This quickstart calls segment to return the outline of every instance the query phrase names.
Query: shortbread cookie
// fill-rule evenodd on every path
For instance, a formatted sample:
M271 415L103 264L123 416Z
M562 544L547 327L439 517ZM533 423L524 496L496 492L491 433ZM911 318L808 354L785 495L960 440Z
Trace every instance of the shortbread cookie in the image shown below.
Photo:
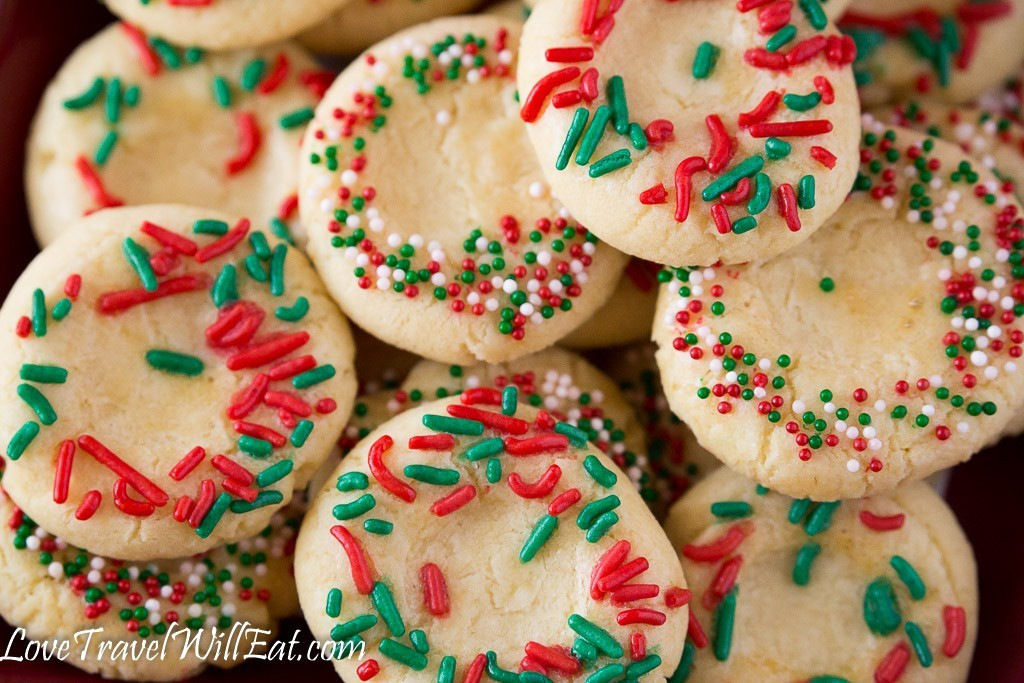
M485 16L439 20L404 32L373 48L340 76L318 108L305 140L300 195L301 218L309 236L308 250L331 293L355 322L386 342L440 362L502 362L548 347L583 322L609 298L626 260L572 219L548 193L518 117L513 73L519 24Z
M857 58L854 68L864 104L877 104L908 97L923 97L955 103L966 103L1019 71L1024 54L1024 0L997 0L977 2L962 2L958 0L932 0L924 5L917 0L854 0L839 21L840 28L857 43Z
M317 53L353 55L405 28L440 17L461 14L471 11L480 4L479 0L349 0L338 10L300 35L298 40ZM513 18L523 19L521 15Z
M0 326L9 336L0 363L0 383L9 393L0 428L8 464L3 484L14 501L35 521L68 542L98 554L132 560L183 556L255 535L326 458L349 415L356 386L352 366L353 348L348 326L303 255L239 220L204 209L166 205L106 210L83 220L36 258L14 286L0 313Z
M654 263L632 258L610 299L586 322L561 341L562 345L578 349L589 349L629 344L649 340L658 292L656 274L661 268Z
M518 401L515 388L468 392L405 412L372 432L345 459L315 501L300 530L296 554L296 578L305 617L317 639L334 639L345 652L363 642L365 656L335 660L335 668L346 681L379 673L380 681L478 680L484 671L494 680L548 680L552 677L659 680L675 671L682 651L687 616L685 580L668 540L641 499L598 448L586 442L582 432Z
M924 483L909 484L889 494L839 503L816 503L772 493L723 468L698 485L672 509L665 528L679 553L694 595L684 661L689 668L689 681L756 681L764 683L868 681L952 683L966 681L977 632L978 588L973 552L950 508Z
M350 0L226 0L103 0L110 10L125 20L176 44L192 44L219 50L263 45L290 37L323 19Z
M323 76L312 57L297 44L284 43L259 49L214 53L175 47L126 24L114 24L80 46L66 62L46 91L37 113L27 150L26 187L34 232L42 245L48 244L83 215L107 207L165 202L213 207L264 222L274 220L272 226L281 237L287 237L287 222L295 211L298 170L297 146L323 86ZM166 5L166 0L154 0L153 5Z
M246 654L264 652L277 628L277 620L291 614L295 590L291 571L294 543L300 517L286 509L271 516L268 526L255 537L190 558L132 564L87 553L44 531L0 492L0 575L4 588L0 593L0 615L14 626L26 629L27 637L44 642L69 641L70 651L64 662L108 678L157 681L186 679L208 666L229 667L240 663ZM160 653L162 647L163 657L124 657L125 651ZM195 654L210 651L205 659ZM215 639L214 630L225 635Z
M594 0L539 3L524 28L518 81L522 98L520 113L552 190L574 215L608 243L632 255L669 265L710 265L718 262L737 263L781 253L807 239L841 204L855 177L859 106L850 64L854 55L853 40L841 37L817 1L774 3L770 12L754 0L700 0L685 2L600 3Z
M740 473L785 494L822 500L878 494L966 459L1001 432L1024 401L1024 386L1017 366L1024 336L1018 317L1024 314L1024 269L1021 265L1022 210L1012 195L996 178L952 144L904 129L890 129L866 116L861 169L853 194L810 242L776 258L744 266L666 271L655 326L659 365L669 402L707 448Z

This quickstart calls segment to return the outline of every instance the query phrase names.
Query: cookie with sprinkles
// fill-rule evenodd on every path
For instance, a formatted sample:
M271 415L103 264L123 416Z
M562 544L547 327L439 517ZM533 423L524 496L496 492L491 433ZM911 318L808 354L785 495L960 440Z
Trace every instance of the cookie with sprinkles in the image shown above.
M1024 215L1012 193L978 162L952 144L905 129L887 127L865 115L860 172L853 192L843 206L808 243L773 259L735 267L665 270L655 329L659 366L671 408L690 425L702 444L738 472L785 494L824 500L882 493L968 458L1002 431L1024 402L1024 388L1018 368L1024 334L1019 318L1024 314Z
M581 324L609 298L627 260L574 220L548 192L517 113L514 72L520 24L486 16L443 19L410 29L377 45L346 69L324 97L306 134L300 178L300 217L309 236L308 250L335 299L356 323L382 340L431 359L447 363L502 362L546 348Z
M696 2L571 0L538 3L524 29L518 80L522 97L520 114L553 192L575 216L610 244L630 254L660 263L703 265L744 262L777 254L806 240L841 203L855 177L859 106L850 64L854 55L853 40L841 37L817 1L764 3L757 0L700 0Z
M164 205L104 210L85 219L36 258L16 283L0 311L0 325L9 336L0 363L0 383L9 393L0 421L0 435L8 464L3 484L16 504L41 525L72 544L99 554L133 560L183 556L256 534L328 456L349 415L356 388L350 330L305 257L248 222L203 209Z
M763 489L723 467L687 494L671 511L665 529L680 555L693 595L684 664L676 674L677 680L838 683L873 680L878 683L966 681L977 634L978 588L972 549L950 508L924 483L908 484L890 493L852 501L813 503L808 499L794 499Z
M217 207L224 211L271 222L275 232L285 239L296 212L298 172L297 145L325 84L324 75L309 53L294 42L260 48L207 54L197 48L181 49L124 23L110 26L80 46L65 63L47 89L37 112L27 150L26 189L34 231L40 244L47 245L85 214L108 207L164 202Z
M343 55L354 55L401 30L439 17L457 15L472 11L480 4L480 0L350 0L322 21L300 34L297 39L314 52ZM517 19L524 19L520 14Z
M955 103L966 103L1018 72L1024 55L1024 0L932 0L923 4L917 0L854 0L849 9L839 20L840 29L857 43L857 55L854 68L863 103L872 105L909 97L920 97Z
M479 681L484 674L497 681L607 680L661 680L675 670L682 654L689 595L676 555L654 517L608 458L576 429L567 429L545 412L516 401L514 387L498 392L468 392L407 411L370 433L345 459L315 501L300 530L296 553L296 578L305 618L316 637L334 640L344 652L365 647L362 660L343 658L333 663L344 680L421 681Z
M72 648L65 662L107 678L160 681L184 679L211 665L224 668L239 664L256 639L268 640L267 636L242 632L242 624L276 632L278 619L290 615L295 586L291 574L295 538L301 517L286 510L276 513L257 536L189 558L140 563L127 562L87 553L46 532L0 492L0 579L5 587L0 593L0 614L14 626L24 628L28 637L40 641L69 640ZM161 652L164 657L126 659L123 652ZM227 634L218 641L212 634L213 626ZM210 656L204 660L195 654L210 649ZM99 629L87 643L89 629ZM278 593L286 595L281 606ZM257 645L255 653L267 649Z
M641 259L631 258L610 299L587 321L560 342L564 346L579 349L588 349L629 344L649 340L657 297L658 288L656 276L660 266Z
M288 38L317 23L349 0L237 0L103 0L109 9L123 19L176 44L193 44L216 50L259 46Z

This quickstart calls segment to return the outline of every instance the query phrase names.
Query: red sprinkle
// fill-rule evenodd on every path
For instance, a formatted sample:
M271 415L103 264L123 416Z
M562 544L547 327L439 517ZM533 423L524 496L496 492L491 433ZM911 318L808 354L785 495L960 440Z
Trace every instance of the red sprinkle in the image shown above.
M732 230L732 224L725 204L718 202L711 207L711 214L715 224L718 234L729 234Z
M828 79L825 76L819 75L814 77L813 81L816 91L820 94L822 103L828 105L834 103L835 99L834 90L832 85Z
M229 176L233 176L245 170L252 162L261 144L261 134L255 116L248 112L241 112L236 115L235 119L238 135L238 148L234 156L225 163L225 171Z
M79 446L99 462L129 483L150 502L157 506L163 506L168 500L168 495L151 481L129 465L91 436L84 435L79 437L77 441Z
M793 187L788 183L782 183L777 190L777 200L779 212L784 218L790 231L795 232L799 231L802 227L798 212L797 200Z
M602 594L613 590L621 586L630 580L646 572L649 567L648 559L642 557L638 557L612 570L605 573L602 577L597 580L596 587Z
M518 472L512 472L508 478L508 485L516 495L528 499L541 498L549 495L561 477L562 469L556 464L551 464L535 483L529 484L524 481Z
M452 404L447 406L447 412L454 417L478 421L489 427L502 432L517 435L528 433L530 425L527 421L517 418L460 404Z
M708 645L708 639L692 608L688 613L688 636L698 649L702 649Z
M229 357L226 362L227 367L233 371L258 367L279 359L304 345L309 339L309 334L303 330L295 333L274 339L248 348ZM269 374L271 379L276 379L272 370Z
M94 515L102 501L102 494L97 490L90 490L84 496L75 513L75 517L80 521L84 521L89 519Z
M135 50L143 68L149 75L154 76L160 73L161 69L161 63L157 56L150 46L144 33L136 27L126 22L122 22L121 27Z
M181 481L186 477L202 462L206 455L205 449L200 446L196 446L183 456L170 470L169 475L174 481Z
M733 155L734 149L734 142L729 136L718 114L710 114L704 119L711 138L711 145L707 160L707 169L711 172L717 174L724 170L728 165Z
M878 516L867 510L862 510L859 514L859 519L863 525L875 531L890 531L900 529L904 524L905 518L905 514L898 514L890 516Z
M199 493L195 505L192 509L188 517L188 524L193 528L197 528L208 513L214 502L216 495L216 487L213 479L205 479L200 482Z
M545 51L545 58L548 62L567 63L591 61L594 56L594 51L592 47L584 46L579 46L575 47L564 47L550 48Z
M484 671L487 665L487 659L485 654L478 654L474 659L467 671L462 683L479 683L482 677Z
M378 439L371 445L368 455L368 464L371 473L381 486L394 495L407 503L412 503L416 498L416 492L412 487L398 479L383 463L383 457L393 446L393 439L387 434Z
M124 477L116 479L113 490L113 497L115 506L121 511L128 515L142 517L150 516L154 511L154 505L146 501L141 501L131 498L127 489L129 483Z
M221 473L230 478L236 480L244 485L248 486L255 480L255 476L242 465L222 455L218 454L212 459L211 463L214 468Z
M290 70L290 62L287 56L283 53L278 53L271 71L259 84L255 90L260 94L265 95L270 94L279 88L287 76Z
M741 522L730 526L727 532L714 541L703 545L688 544L683 547L682 554L687 558L696 562L716 562L724 558L736 550L748 534L753 531L753 524L748 522Z
M367 595L372 591L374 583L364 550L355 537L344 526L336 525L329 530L332 535L341 545L349 561L352 578L357 590L360 594Z
M82 279L79 274L72 274L65 279L64 292L70 299L75 300L79 294L81 289Z
M837 160L836 156L827 149L820 146L812 146L809 153L811 157L827 168L831 169L835 167Z
M228 252L244 239L250 228L250 220L243 218L227 233L215 241L203 247L197 251L194 257L197 262L204 263L222 255Z
M707 162L701 157L692 156L683 160L677 165L674 176L676 196L675 220L681 223L686 221L689 214L692 188L692 174L707 169Z
M294 415L301 417L307 417L312 414L313 408L299 397L289 392L283 391L268 391L264 394L263 401L268 406L283 409Z
M639 600L650 599L656 597L660 592L659 586L655 584L627 584L614 589L611 593L611 599L613 604L619 605Z
M277 381L288 378L315 367L317 362L312 355L305 355L282 362L272 367L267 373L271 381Z
M191 256L195 254L198 249L198 245L192 240L184 236L147 221L144 221L141 227L141 231L154 239L163 246L171 249L181 254Z
M599 93L598 84L597 84L599 73L595 68L591 67L584 72L581 78L579 91L584 99L588 102L592 102L598 97Z
M663 183L660 183L642 192L639 196L639 201L645 205L656 205L666 203L668 193Z
M504 441L505 452L513 456L528 456L559 451L564 451L568 449L569 445L568 437L562 434L553 433L540 435L525 439L516 439L508 436Z
M643 608L636 608L621 611L617 615L616 620L619 625L645 624L658 626L664 624L666 620L666 615L658 610Z
M443 434L422 435L410 437L408 444L409 448L415 450L435 450L439 451L450 450L455 446L456 440L454 436L450 434L442 433Z
M581 70L576 66L564 68L550 73L541 78L534 86L525 100L520 112L521 119L528 123L534 122L539 116L544 103L555 88L572 81L581 75Z
M475 486L471 484L466 484L448 495L434 502L430 507L430 511L438 517L443 517L456 511L463 507L476 497L477 491Z
M645 658L647 653L646 638L642 632L637 631L630 635L630 658L634 661L639 661Z
M763 122L754 124L749 127L750 136L757 138L778 137L805 137L830 133L834 127L829 120L821 119L808 120L781 122Z
M60 444L56 466L53 493L53 499L55 503L62 504L67 501L74 456L76 448L74 441L68 440L64 440Z
M276 448L281 448L286 444L287 438L278 432L266 426L240 420L236 420L233 424L233 428L237 433L268 441Z
M27 316L21 316L16 323L15 331L17 335L22 338L27 338L32 330L32 320Z
M667 589L665 593L665 603L667 607L674 608L689 604L691 597L691 591L689 590L673 586Z
M706 609L710 610L724 598L734 586L743 562L743 555L737 555L722 564L704 595L703 602Z
M966 633L966 614L964 608L946 605L943 609L943 618L946 633L942 649L944 655L951 658L957 655L965 641Z
M906 643L901 641L888 652L879 664L874 673L874 679L875 683L895 683L902 675L910 658L910 651Z
M574 488L565 491L553 499L548 506L548 515L557 516L577 503L581 498L581 494L578 489Z
M85 157L80 155L75 161L75 165L81 179L95 204L100 208L107 208L123 206L124 202L119 198L113 196L108 193L101 178L92 165Z
M527 655L548 669L553 669L569 675L577 673L580 668L579 662L573 657L554 648L543 645L534 641L528 641L524 648Z
M356 670L357 675L361 681L366 681L372 678L378 674L380 670L379 663L374 659L368 659L359 665Z
M240 419L245 417L249 414L264 400L270 380L267 374L259 373L254 377L250 383L241 393L227 411L228 417L232 419Z
M595 564L591 577L590 590L591 597L596 600L600 600L606 591L598 587L599 582L608 574L618 569L628 555L631 547L629 542L625 540L620 540L601 556Z
M468 389L461 394L460 399L463 404L472 406L481 404L488 405L500 406L502 401L502 393L496 389L487 387L477 387Z
M184 275L164 281L159 283L156 290L150 292L142 288L129 290L123 290L105 293L99 297L98 306L101 313L108 314L122 311L138 305L172 295L197 291L206 287L209 283L209 277L202 275Z
M251 503L256 500L259 492L255 489L249 487L240 481L232 478L228 478L222 481L221 485L224 491L236 497Z
M436 564L428 563L422 566L419 574L423 587L424 604L429 612L435 616L443 616L448 614L450 610L450 602L446 582L440 569Z
M191 513L194 506L194 502L192 498L186 495L177 500L171 517L177 522L181 523L185 522Z

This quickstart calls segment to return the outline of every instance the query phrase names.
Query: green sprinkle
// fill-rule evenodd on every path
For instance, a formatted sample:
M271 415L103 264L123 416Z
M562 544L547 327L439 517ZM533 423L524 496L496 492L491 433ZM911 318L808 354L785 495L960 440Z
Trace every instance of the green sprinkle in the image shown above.
M620 169L630 164L632 160L630 152L627 148L623 148L609 154L601 159L593 163L589 168L588 173L591 178L597 178Z
M813 175L805 175L799 181L798 204L799 208L804 209L812 209L815 205L815 179Z
M765 142L765 151L769 159L774 160L782 159L788 156L792 150L792 145L788 142L782 139L775 137L768 137Z
M748 214L755 215L765 210L770 202L771 194L771 181L769 176L764 173L758 173L754 178L754 193L747 205Z
M812 503L812 501L808 498L796 499L791 503L787 518L791 524L797 524L801 522L806 514Z
M295 303L290 307L277 307L275 313L276 317L287 322L296 322L300 320L306 315L309 310L310 306L308 299L303 296L299 296Z
M204 362L197 357L168 350L152 349L147 351L145 356L147 363L155 369L174 374L179 374L192 377L200 375L204 369Z
M267 490L259 493L254 501L250 502L243 500L235 500L231 502L230 508L231 512L238 514L243 514L270 505L278 505L282 503L284 498L281 492L274 490Z
M634 662L627 667L625 672L627 680L637 680L642 676L657 668L661 663L661 657L655 654L651 654L638 661Z
M304 125L314 118L314 112L312 108L308 106L286 114L280 118L279 123L281 127L287 130L299 127Z
M214 99L221 108L226 109L230 108L232 103L230 88L227 81L220 75L214 77L212 84Z
M519 683L520 679L518 675L502 668L498 665L496 653L492 651L486 652L487 664L487 670L489 677L499 683Z
M364 531L377 535L388 535L393 531L394 525L389 521L378 519L368 519L363 522Z
M266 458L272 453L273 447L271 443L265 440L247 435L239 437L238 444L239 449L251 456L257 458Z
M751 216L743 216L734 221L732 227L732 232L735 234L743 234L757 228L757 220Z
M555 166L557 170L564 170L568 165L569 160L577 146L586 126L589 116L589 110L583 107L579 107L576 111L558 156L557 155Z
M582 429L564 422L556 423L554 431L559 434L567 436L571 444L576 447L582 447L586 445L587 441L587 434Z
M507 386L502 390L501 407L502 415L513 416L516 414L518 404L518 389L514 386Z
M103 138L94 155L94 160L97 165L104 166L108 160L110 155L115 147L118 140L118 134L114 131L108 131Z
M821 101L821 96L817 91L813 91L804 95L790 94L784 95L783 102L786 107L794 111L803 112L816 107Z
M585 683L609 683L621 677L625 672L625 667L620 663L610 663L596 670L585 679Z
M305 443L314 428L314 423L306 418L298 422L292 432L289 438L291 444L297 448L301 448Z
M258 258L262 260L268 260L271 256L271 250L265 234L260 231L255 231L250 234L249 239L250 245Z
M572 654L582 661L590 662L597 659L598 655L596 647L582 637L576 637L571 648Z
M890 564L896 572L900 579L907 587L913 600L917 601L923 599L926 594L926 586L918 573L910 563L906 559L899 555L893 555L890 560Z
M227 223L223 221L212 219L199 219L193 223L193 232L196 234L205 234L219 236L223 236L229 231L229 227Z
M252 279L258 282L263 283L269 279L269 275L263 267L259 257L254 253L249 255L244 259L245 270Z
M775 52L795 38L797 31L796 27L790 23L781 28L766 42L765 47L769 52Z
M813 536L828 529L831 525L833 514L836 508L840 505L840 501L820 503L810 514L805 523L805 530L808 535Z
M124 99L125 104L131 108L133 108L139 104L141 92L138 86L132 85L125 90Z
M611 111L611 118L613 126L617 133L623 135L627 133L629 126L629 120L628 105L626 97L623 78L619 75L615 75L608 80L607 87L607 95Z
M290 459L284 459L266 468L257 474L255 478L255 482L259 487L264 488L273 484L281 480L292 472L295 463Z
M708 185L702 192L702 198L706 201L712 201L724 192L731 190L744 177L750 177L760 172L764 165L764 158L759 155L753 155L738 164L730 170L722 174Z
M150 255L147 250L137 243L131 238L127 236L122 243L122 249L124 256L139 278L145 290L149 292L157 291L158 281L149 261Z
M422 424L427 428L436 432L443 432L460 435L479 436L483 434L484 426L481 422L467 419L431 414L423 415Z
M771 490L766 487L760 484L758 484L755 489L756 494L760 496L767 494Z
M336 618L340 616L342 601L342 591L337 588L332 588L328 593L326 601L325 612L330 618Z
M272 251L270 270L270 291L274 297L283 295L285 290L284 275L284 265L288 247L283 244L278 244Z
M374 508L376 504L375 498L372 494L366 493L350 503L344 503L334 506L332 513L335 518L340 521L344 521L357 518L365 514Z
M552 679L543 674L529 670L523 670L519 675L518 679L519 683L553 683Z
M501 438L497 437L493 437L477 442L465 450L462 454L467 460L476 461L499 454L504 450L504 444ZM443 428L436 431L446 431ZM482 434L482 423L480 431Z
M72 303L70 299L66 297L59 300L54 306L52 311L52 315L55 321L61 321L69 314L72 308Z
M40 431L40 425L34 421L27 421L18 430L11 439L6 448L6 454L9 459L13 461L18 460Z
M177 51L174 47L164 40L156 37L151 37L150 43L154 50L169 69L174 70L180 69L181 61Z
M624 653L623 648L609 632L594 624L575 612L568 619L568 624L571 629L606 655L614 659L622 657Z
M714 621L715 631L713 641L713 650L717 661L726 661L730 655L733 628L735 615L737 587L734 587L722 600L716 610Z
M744 501L722 501L713 503L709 506L711 512L714 516L727 519L733 519L749 517L753 514L753 509L751 505Z
M595 543L601 539L620 519L617 513L612 511L604 513L597 518L587 530L585 535L586 539L589 543Z
M429 651L429 645L426 634L422 629L416 629L411 631L409 635L410 640L417 652L423 654L427 654Z
M458 483L460 479L460 474L457 470L438 468L426 465L414 464L405 467L403 471L406 477L425 483L440 486L450 486Z
M107 88L104 106L104 111L107 121L112 124L118 123L120 116L120 108L122 100L121 80L117 77L113 77L110 81Z
M336 485L337 490L341 492L348 492L356 490L364 490L368 488L369 482L367 475L361 472L352 472L339 476Z
M799 6L805 15L811 26L817 30L823 30L827 24L827 17L818 0L799 0Z
M374 584L370 594L371 602L381 616L385 624L395 637L401 637L405 632L405 626L400 613L394 601L393 595L387 585L379 581Z
M48 399L37 389L33 386L29 384L19 384L16 391L18 395L35 413L42 424L48 426L53 424L57 419L57 415Z
M829 675L819 675L809 679L807 683L851 683L848 679L842 677Z
M821 546L812 541L807 543L798 551L794 565L792 576L794 583L800 586L804 586L808 584L810 577L810 569L815 559L821 551Z
M611 495L604 498L593 501L585 506L578 515L576 520L577 526L581 529L586 530L590 528L598 517L616 508L620 505L620 500L616 495Z
M283 240L290 245L295 245L294 239L288 226L279 218L275 217L271 219L270 224L271 230L275 236Z
M372 614L363 614L347 622L335 625L330 632L331 639L337 642L345 640L365 631L375 626L378 622L378 618Z
M335 367L331 364L325 364L308 371L302 373L292 378L292 384L295 389L305 389L330 379L334 377L336 373Z
M835 288L835 283L833 279L829 277L825 277L819 282L819 286L822 291L827 293L832 292Z
M603 135L611 116L611 109L605 105L601 105L596 110L588 128L584 134L575 158L575 164L583 166L588 165Z
M585 470L597 483L605 488L611 488L617 483L617 475L612 471L603 465L597 457L593 455L588 455L583 462L583 466Z
M265 60L257 58L249 62L243 69L240 84L243 90L250 92L254 90L259 84L263 78L266 66Z
M65 100L63 103L64 108L71 110L76 110L83 109L95 103L104 90L105 82L102 77L96 77L85 91L78 95Z
M526 563L530 562L536 555L542 546L547 542L558 526L558 518L549 514L544 514L536 524L527 538L520 552L519 557L521 562Z
M689 677L696 654L696 647L688 637L684 644L683 654L675 671L672 676L667 679L667 683L684 683Z
M502 467L500 459L493 457L488 460L486 467L486 473L487 481L492 484L498 483L501 479L502 475Z
M211 291L211 298L215 306L219 308L232 301L236 301L240 298L237 287L237 270L235 264L227 263L222 268L214 282Z
M892 584L884 576L874 580L867 588L863 603L863 613L865 621L871 631L879 635L887 636L898 628L902 619Z
M628 134L632 146L638 151L642 151L646 149L648 145L648 141L644 129L637 123L634 122L629 125Z
M232 496L226 492L221 492L204 518L199 526L196 530L196 534L201 538L208 538L225 513L227 512L232 502Z
M59 366L49 365L23 364L20 369L20 377L22 380L45 384L61 384L65 383L69 372L64 368Z
M719 49L710 42L705 41L698 46L692 66L692 74L695 79L705 79L709 77L713 71L715 67L719 53Z
M914 622L907 621L905 625L905 632L913 647L915 653L920 664L923 668L927 668L931 666L933 659L926 637L919 625Z
M439 667L437 679L437 683L454 683L454 679L456 667L456 661L455 657L449 655L442 658Z

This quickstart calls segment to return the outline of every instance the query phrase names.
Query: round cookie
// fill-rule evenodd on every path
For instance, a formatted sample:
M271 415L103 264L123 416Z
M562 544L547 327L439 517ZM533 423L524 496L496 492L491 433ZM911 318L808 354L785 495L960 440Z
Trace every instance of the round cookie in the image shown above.
M289 0L285 3L278 0L146 0L103 0L109 9L123 19L176 44L195 44L205 48L221 50L263 45L290 37L323 19L350 0Z
M143 34L128 24L113 24L82 45L69 58L46 91L36 115L28 145L26 168L26 189L34 231L40 244L47 245L83 215L107 207L165 202L217 207L226 212L273 222L276 234L287 238L287 222L295 211L298 176L297 146L323 86L323 74L306 50L292 43L221 53L206 53L194 48L182 49Z
M978 588L973 552L954 515L942 499L923 483L910 484L886 495L838 503L812 503L806 499L795 500L759 487L723 467L687 494L671 511L665 529L680 555L693 595L686 661L691 666L688 681L830 682L875 680L881 683L966 681L977 632Z
M89 554L44 531L0 492L0 577L5 588L0 593L0 615L16 627L25 629L27 639L70 642L66 663L107 678L162 681L186 679L210 665L227 668L239 664L246 653L266 651L257 641L271 642L279 618L291 615L296 603L292 566L294 542L301 516L288 508L273 515L265 529L255 537L190 558L136 564ZM212 629L232 634L231 647L215 645ZM124 657L129 648L144 652L164 652L163 658ZM187 639L199 637L198 652L211 651L207 659L196 657L196 643L186 646Z
M879 494L966 459L999 433L1024 401L1024 386L1016 369L1024 336L1019 319L1024 313L1024 270L1020 265L1024 221L1019 203L993 176L951 144L904 129L888 128L866 116L861 171L853 193L841 208L807 244L770 260L737 267L666 271L655 326L659 366L671 407L693 430L701 444L738 472L787 495L824 500Z
M479 4L479 0L351 0L316 25L300 34L299 40L310 49L319 53L353 55L405 28L444 16L456 15L471 11ZM522 20L523 16L513 17Z
M614 3L606 11L590 0L538 3L524 29L518 78L522 102L520 113L553 192L579 220L612 245L639 258L675 265L739 263L780 253L807 239L842 202L855 177L859 106L852 74L853 44L831 25L818 2L773 4L779 11L754 11L755 1L700 0L696 2Z
M681 654L687 616L685 581L672 547L638 494L615 473L613 463L571 430L550 431L550 417L515 401L515 392L508 388L497 397L503 406L491 405L490 392L476 392L427 404L397 416L367 436L346 458L316 500L301 528L296 553L296 578L305 617L314 634L348 648L363 642L362 663L346 657L333 663L345 681L377 671L380 681L477 680L484 669L493 680L543 680L547 677L627 676L632 680L660 680L675 670Z
M15 503L43 527L73 544L101 555L137 560L187 555L254 535L326 459L349 414L357 385L352 367L353 347L348 327L303 254L240 221L212 211L182 206L147 206L102 211L87 218L41 253L19 278L0 312L0 326L9 334L0 363L0 383L10 394L0 422L0 435L8 462L3 484Z
M1024 2L1020 0L998 0L991 2L961 2L957 0L930 0L925 6L917 0L854 0L849 9L839 20L839 27L857 43L857 56L854 67L864 105L874 105L910 97L920 97L955 103L965 103L976 98L1019 70L1024 54L1024 43L1019 39L1024 32Z
M628 344L647 340L650 336L658 290L655 277L660 267L653 263L634 258L629 263L610 299L586 322L561 341L562 346L579 349L588 349Z
M518 117L513 78L519 25L485 16L442 19L408 30L376 46L342 74L325 97L306 135L300 179L300 212L309 237L308 250L333 295L356 323L382 340L434 360L453 363L502 362L548 347L580 324L609 298L626 259L573 221L547 191Z

